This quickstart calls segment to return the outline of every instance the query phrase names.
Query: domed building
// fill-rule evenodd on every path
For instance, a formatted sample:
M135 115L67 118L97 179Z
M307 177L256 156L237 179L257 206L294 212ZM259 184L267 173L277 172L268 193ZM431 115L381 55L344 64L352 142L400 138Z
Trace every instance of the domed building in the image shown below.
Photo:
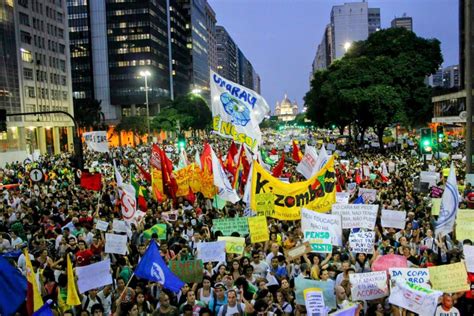
M286 121L290 121L295 119L297 114L298 114L298 106L295 100L293 104L288 98L287 94L285 94L284 98L281 102L277 102L275 108L275 116L277 116L279 120Z

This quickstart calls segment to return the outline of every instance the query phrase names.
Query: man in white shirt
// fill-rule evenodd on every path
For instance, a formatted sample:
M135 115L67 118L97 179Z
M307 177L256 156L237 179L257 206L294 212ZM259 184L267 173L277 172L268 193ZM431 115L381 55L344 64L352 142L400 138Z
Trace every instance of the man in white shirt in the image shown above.
M254 269L254 275L259 278L265 278L268 270L269 270L269 266L266 262L262 261L260 261L260 255L257 251L253 251L252 254L253 261L251 263Z
M442 298L442 302L440 306L438 306L435 312L435 316L459 316L461 315L459 311L456 307L453 307L453 299L450 294L446 293L444 293Z

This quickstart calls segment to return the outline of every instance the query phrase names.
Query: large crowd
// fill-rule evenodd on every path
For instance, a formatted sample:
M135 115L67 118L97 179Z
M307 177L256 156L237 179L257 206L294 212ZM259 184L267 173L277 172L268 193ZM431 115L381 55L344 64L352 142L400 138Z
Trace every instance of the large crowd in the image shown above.
M213 229L213 219L248 216L245 203L240 201L235 204L228 203L221 209L196 191L194 200L179 196L175 201L169 199L159 202L153 199L149 185L144 178L137 180L148 189L146 216L133 226L128 237L128 255L105 253L105 233L95 228L98 220L111 223L122 216L112 162L113 158L126 181L133 174L139 174L138 165L148 170L150 157L150 146L144 146L111 148L109 155L86 151L85 164L90 170L103 174L103 188L100 192L84 189L77 182L77 171L71 166L70 155L42 156L37 160L6 164L0 171L0 184L20 184L0 191L0 253L26 275L25 249L27 249L38 279L38 286L44 301L52 299L54 312L63 315L306 315L305 305L296 303L295 280L299 278L331 282L337 305L330 313L356 304L358 315L416 315L389 302L387 297L366 301L358 301L352 298L350 275L372 271L372 266L377 257L390 254L405 256L411 267L425 268L463 261L463 245L472 244L470 240L457 240L455 232L439 237L434 234L436 217L431 214L431 191L420 189L419 174L429 168L442 176L437 186L443 189L446 179L445 171L453 161L457 171L461 209L471 208L474 203L474 189L465 180L464 160L436 159L424 160L410 148L387 149L386 153L380 154L378 150L340 146L345 155L336 159L336 168L342 177L341 190L346 191L351 183L358 183L350 198L349 204L358 198L357 190L361 188L377 189L376 200L364 202L379 205L381 209L403 210L407 212L405 229L383 228L380 219L380 211L376 222L373 254L351 253L348 242L349 230L344 229L342 247L333 247L332 253L308 253L290 261L288 251L302 244L304 237L300 221L282 221L268 217L269 241L253 244L247 235L243 254L227 254L225 262L204 263L202 282L185 284L177 293L164 288L162 284L141 279L132 274L152 241L157 242L164 262L196 259L196 243L214 241L223 233ZM110 259L113 284L80 294L81 305L67 306L64 298L67 294L67 259L69 255L75 268ZM444 293L440 298L436 316L474 315L474 286L471 291L456 293ZM297 171L290 153L282 173L291 183L305 179ZM145 232L158 223L166 224L166 239L159 240L155 233L148 239ZM45 180L35 185L27 178L30 168L41 168L45 175ZM225 156L229 141L217 138L211 141L216 151ZM188 160L194 160L195 151L203 147L197 140L193 146L187 145ZM360 166L368 166L376 176L358 179ZM382 161L393 166L386 176L381 177ZM161 214L177 210L178 217L172 219ZM178 163L179 155L169 152L173 162ZM27 315L24 305L16 315ZM348 165L342 165L341 160L348 160ZM474 282L474 275L469 274L470 280Z

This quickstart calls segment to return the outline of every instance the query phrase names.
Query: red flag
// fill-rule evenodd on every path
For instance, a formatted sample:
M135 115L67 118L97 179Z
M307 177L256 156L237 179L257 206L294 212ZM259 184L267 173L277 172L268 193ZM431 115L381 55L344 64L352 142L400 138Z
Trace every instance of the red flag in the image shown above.
M356 168L355 175L355 182L359 185L361 183L361 179L359 170L357 169Z
M238 153L238 150L234 142L233 141L230 147L225 161L223 164L223 168L232 175L235 175L236 171L236 168L235 157Z
M196 200L196 197L194 193L191 188L190 186L189 189L187 196L186 194L186 200L187 200L192 204L194 204Z
M294 140L293 142L293 149L292 156L293 160L294 160L299 163L301 160L303 156L303 155L300 150L298 146Z
M174 201L176 198L176 194L178 187L176 180L173 174L173 166L171 160L167 157L165 152L161 149L160 149L158 145L154 144L152 150L152 155L150 159L150 162L152 166L162 171L162 177L164 193L172 197Z
M84 188L89 190L100 191L102 186L101 175L100 173L96 173L92 174L87 171L82 171L82 173L80 181L80 186Z
M277 165L273 168L272 173L273 176L276 177L280 177L282 173L284 167L285 159L285 154L286 153L282 152L282 155L280 160Z
M203 151L200 160L201 158L201 163L202 171L206 174L210 173L211 175L212 173L212 164L211 149L210 145L206 142L204 145Z
M271 155L276 155L277 153L277 152L276 148L272 148L272 150L270 152Z
M150 173L146 171L143 167L138 164L137 165L137 166L143 178L149 183L153 182L151 181L151 177Z

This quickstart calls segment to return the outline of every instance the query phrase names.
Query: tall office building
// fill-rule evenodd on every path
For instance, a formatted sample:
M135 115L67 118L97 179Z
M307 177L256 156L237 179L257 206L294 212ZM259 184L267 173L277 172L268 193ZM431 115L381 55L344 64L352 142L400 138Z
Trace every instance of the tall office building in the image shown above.
M238 48L236 44L225 28L223 26L217 25L216 28L216 39L217 61L217 72L224 77L232 81L237 82L239 81L238 74Z
M402 17L398 17L394 18L391 22L391 27L394 28L401 27L406 29L410 31L413 31L413 21L412 17L408 17L405 13Z
M209 3L206 3L206 27L207 31L208 53L208 62L210 69L216 71L218 63L217 56L217 52L216 29L216 15Z
M465 60L464 51L465 42L464 21L464 14L465 16L464 9L465 5L464 0L459 0L459 50L460 56L459 60L460 64L460 85L461 89L464 89L465 84L464 80L465 76L464 69ZM474 27L474 23L471 22L471 64L471 73L473 77L472 81L474 86ZM474 4L471 7L471 18L474 18Z
M66 0L51 1L43 0L30 1L26 0L6 0L0 2L0 29L3 36L0 40L0 65L2 70L0 74L0 108L6 109L7 113L49 111L58 110L73 114L72 103L71 76L66 13ZM12 160L22 160L29 154L36 152L53 154L72 149L72 123L69 117L59 114L49 114L36 116L10 117L8 121L8 132L0 134L0 145L1 159L3 163Z
M380 30L381 25L381 21L380 8L368 8L368 31L369 35L379 30Z
M446 88L457 88L460 86L460 82L459 65L453 65L451 66L445 67L443 70L443 87Z

